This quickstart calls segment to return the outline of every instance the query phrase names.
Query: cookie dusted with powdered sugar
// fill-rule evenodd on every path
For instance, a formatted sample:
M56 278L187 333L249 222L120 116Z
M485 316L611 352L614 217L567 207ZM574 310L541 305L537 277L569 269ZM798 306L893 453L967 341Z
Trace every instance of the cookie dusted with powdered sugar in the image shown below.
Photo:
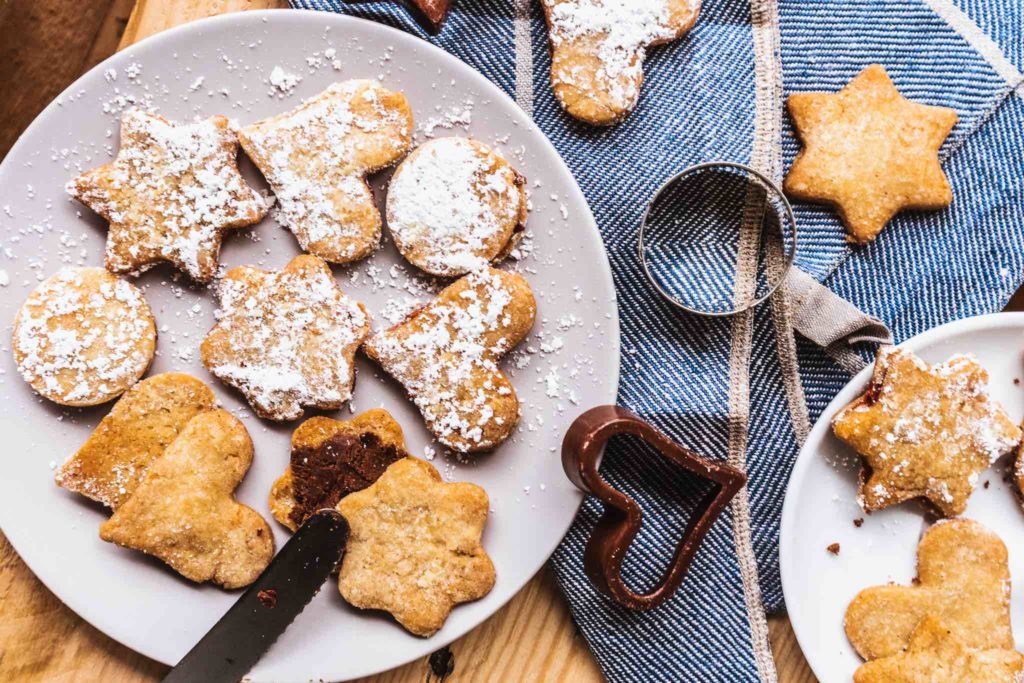
M336 409L351 397L354 380L354 353L370 332L370 319L363 306L345 295L338 286L327 264L316 256L302 255L295 258L280 272L269 272L246 266L230 270L219 285L221 309L219 321L201 343L202 362L215 377L241 391L259 416L280 421L302 417L303 408Z
M367 257L380 243L382 220L366 180L367 175L393 164L407 152L411 143L413 120L410 107L403 93L388 90L371 80L354 80L336 84L289 112L257 122L242 129L239 134L242 146L270 183L279 203L278 220L292 231L303 250L333 263L347 263Z
M199 283L209 282L216 273L223 234L227 230L253 225L266 216L266 201L244 181L237 167L237 138L223 115L190 124L173 124L162 117L135 109L125 112L121 123L121 146L115 161L79 175L66 185L67 191L109 221L105 263L107 270L124 274L140 272L166 260Z
M527 200L524 178L504 159L484 144L471 139L452 137L434 140L419 147L400 164L390 182L387 198L387 224L396 246L406 259L425 272L444 277L464 275L508 254L522 234L527 216Z
M499 360L527 336L535 321L536 305L530 286L522 276L486 267L464 277L443 290L436 299L414 313L403 322L372 337L364 346L366 354L402 384L424 417L427 426L443 445L460 452L479 452L493 449L510 436L519 419L519 403L512 383L499 367Z
M944 517L962 514L981 473L1020 442L1022 433L999 403L988 395L988 374L972 356L956 355L940 365L930 366L909 351L889 346L879 351L870 385L864 394L833 417L832 426L835 435L855 449L863 459L859 499L864 509L870 513L915 498L924 499Z
M89 406L104 403L120 395L144 375L154 356L156 345L155 321L140 289L99 268L66 268L42 283L32 292L19 311L14 322L12 348L19 373L39 394L59 404L71 406Z
M551 80L556 98L569 114L583 121L597 125L610 125L623 119L636 107L643 78L643 63L648 47L678 39L695 24L700 8L700 0L540 0L547 20L552 57Z

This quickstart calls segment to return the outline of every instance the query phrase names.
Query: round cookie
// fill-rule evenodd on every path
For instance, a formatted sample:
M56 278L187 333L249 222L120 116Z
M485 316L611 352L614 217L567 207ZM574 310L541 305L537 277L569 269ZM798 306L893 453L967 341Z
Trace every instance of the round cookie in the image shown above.
M416 149L397 169L389 185L386 209L388 227L398 249L407 260L425 272L445 278L463 275L507 255L521 235L527 216L527 203L524 178L505 160L488 147L472 139L452 137L430 141Z
M15 360L22 377L41 395L57 403L70 406L91 406L109 401L123 393L144 375L155 355L156 333L154 317L140 290L100 268L65 268L39 285L30 295L15 317L12 345Z

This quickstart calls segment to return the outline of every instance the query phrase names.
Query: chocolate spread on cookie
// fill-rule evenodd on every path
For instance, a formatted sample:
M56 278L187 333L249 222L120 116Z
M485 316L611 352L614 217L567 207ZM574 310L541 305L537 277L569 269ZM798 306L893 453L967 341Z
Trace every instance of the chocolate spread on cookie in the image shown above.
M407 456L405 450L390 444L384 444L376 434L367 432L359 435L341 433L333 436L316 447L294 447L291 453L291 467L294 481L293 490L295 505L289 516L296 525L300 525L311 515L321 509L335 507L341 499L351 493L364 489L375 482L391 464Z

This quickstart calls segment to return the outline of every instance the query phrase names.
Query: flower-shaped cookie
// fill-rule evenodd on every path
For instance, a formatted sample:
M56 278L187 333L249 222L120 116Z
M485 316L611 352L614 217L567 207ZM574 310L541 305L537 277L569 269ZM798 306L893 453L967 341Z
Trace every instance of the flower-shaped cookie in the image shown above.
M861 477L860 502L866 511L871 512L915 498L924 498L945 517L962 514L981 473L997 459L1014 448L1021 439L1022 433L999 404L988 396L988 373L970 356L959 355L931 368L909 351L890 347L879 352L871 382L866 392L834 417L832 425L835 435L854 448L865 459Z
M403 458L390 466L374 484L342 499L338 507L350 525L350 537L339 577L339 589L345 600L356 607L389 611L409 632L426 637L440 630L455 604L480 599L491 590L495 581L495 567L480 543L489 508L488 496L480 487L467 483L445 483L435 468L428 463L414 458Z
M327 264L315 256L299 255L280 272L269 272L246 266L230 270L220 285L221 318L201 344L202 362L213 375L242 392L259 416L275 420L288 420L300 417L304 408L337 409L351 397L354 380L354 353L370 331L369 317L361 304L347 297L338 286Z
M388 90L371 80L354 80L333 85L292 111L257 122L242 129L238 134L241 144L272 186L279 204L278 219L292 231L303 250L333 263L347 263L367 257L380 243L382 220L366 179L367 175L398 161L409 149L413 127L411 109L403 93Z
M567 112L578 119L597 125L609 125L624 119L636 105L643 79L643 63L648 47L679 38L695 24L700 8L700 0L541 0L548 26L552 57L551 80L556 97Z
M267 523L257 512L235 500L233 494L252 463L253 447L248 432L239 420L224 410L213 410L199 415L189 421L181 433L149 468L142 481L131 495L100 528L101 539L158 557L188 579L198 582L210 581L229 589L245 586L253 582L270 562L274 551L273 536Z
M237 168L237 140L225 117L217 116L192 124L174 124L157 115L131 109L122 116L121 145L115 161L79 175L67 184L66 190L109 221L105 266L114 273L135 273L167 260L197 282L206 283L215 276L224 231L258 223L268 211L264 199L245 183Z
M800 138L804 145L785 179L784 188L789 197L835 206L848 231L850 241L863 244L875 238L893 216L904 209L938 209L949 205L952 200L952 190L939 162L938 151L958 119L956 112L948 108L922 105L905 99L897 90L881 65L870 65L838 93L795 93L788 98L788 106Z
M918 624L927 616L937 617L954 637L970 648L1013 648L1014 642L1010 624L1010 579L1007 550L1000 538L976 522L966 519L943 520L929 529L922 538L918 547L917 579L911 587L889 584L865 589L856 596L847 609L844 622L846 633L855 650L867 660L896 656L907 647Z

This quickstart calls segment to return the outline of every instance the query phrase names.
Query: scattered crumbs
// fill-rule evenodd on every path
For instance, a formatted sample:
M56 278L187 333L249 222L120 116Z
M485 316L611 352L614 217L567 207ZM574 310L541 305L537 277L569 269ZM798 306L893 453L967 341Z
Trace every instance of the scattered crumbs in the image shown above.
M834 555L838 555L840 551L840 543L831 543L827 548L828 552Z
M863 526L864 520L863 518L857 518L853 520L854 527L859 528ZM987 488L987 483L986 486Z

